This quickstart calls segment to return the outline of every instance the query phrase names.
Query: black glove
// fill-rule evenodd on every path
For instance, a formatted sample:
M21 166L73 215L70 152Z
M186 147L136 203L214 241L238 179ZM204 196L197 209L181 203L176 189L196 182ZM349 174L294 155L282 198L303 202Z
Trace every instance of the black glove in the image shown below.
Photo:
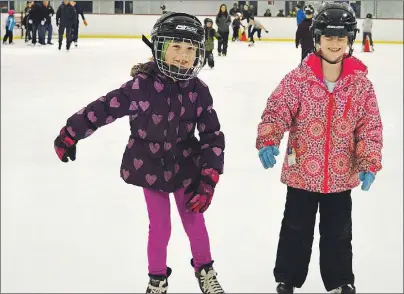
M267 33L270 31L266 30L264 31Z

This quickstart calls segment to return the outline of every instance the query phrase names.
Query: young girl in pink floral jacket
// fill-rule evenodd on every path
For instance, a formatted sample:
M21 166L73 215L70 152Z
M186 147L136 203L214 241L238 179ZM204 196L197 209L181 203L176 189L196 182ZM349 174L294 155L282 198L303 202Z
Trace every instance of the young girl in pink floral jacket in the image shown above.
M273 167L276 162L274 157L279 155L279 145L284 133L290 131L282 172L281 181L286 184L288 190L284 216L281 229L274 275L278 284L277 293L293 293L295 287L300 288L306 279L310 259L317 209L320 208L320 268L326 290L341 293L355 293L354 276L352 269L352 249L351 190L362 182L362 190L368 190L373 182L377 172L381 170L382 130L382 123L373 86L367 77L367 68L362 62L351 56L353 51L352 46L357 32L355 14L348 5L337 3L326 3L320 8L313 21L313 35L318 50L306 58L299 67L287 74L269 98L258 128L258 135L256 144L261 162L265 168Z

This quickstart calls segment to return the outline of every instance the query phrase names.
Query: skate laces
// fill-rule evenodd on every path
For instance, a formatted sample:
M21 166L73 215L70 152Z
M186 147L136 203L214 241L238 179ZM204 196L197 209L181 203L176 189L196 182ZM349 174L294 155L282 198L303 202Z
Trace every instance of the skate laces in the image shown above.
M216 277L217 273L211 268L207 269L209 270L203 270L201 273L201 280L203 287L204 291L206 291L206 293L223 293L223 290Z

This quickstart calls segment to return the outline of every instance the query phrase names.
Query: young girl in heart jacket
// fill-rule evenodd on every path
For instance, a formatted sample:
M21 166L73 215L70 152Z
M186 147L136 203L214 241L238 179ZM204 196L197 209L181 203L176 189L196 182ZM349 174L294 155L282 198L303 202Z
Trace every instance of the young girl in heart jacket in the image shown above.
M259 126L256 144L261 162L265 168L273 167L284 132L289 131L289 138L282 172L281 181L287 185L287 197L280 235L274 274L278 284L277 293L293 293L295 287L301 288L306 278L310 259L317 210L320 209L320 266L323 282L327 291L335 293L355 293L354 276L352 269L352 250L351 189L355 188L362 180L362 190L368 190L381 166L382 138L382 123L373 86L367 77L367 68L362 62L352 56L352 47L357 32L355 14L347 4L327 3L321 7L313 20L313 36L319 49L314 54L310 54L296 69L287 74L269 98ZM349 53L344 54L348 47Z
M152 31L152 42L143 39L152 49L154 61L134 66L131 73L133 79L91 103L70 117L55 141L55 150L61 161L75 160L77 143L92 134L99 128L125 116L129 116L131 132L123 157L120 173L126 183L143 187L150 220L148 247L149 274L150 279L146 293L166 293L168 286L167 279L172 270L166 265L166 253L170 235L170 212L169 193L174 193L175 201L185 229L190 241L193 258L192 262L202 293L223 293L213 268L208 234L205 225L203 213L210 205L219 176L223 171L225 142L215 110L208 86L196 77L204 62L204 28L196 17L182 13L166 13L158 20ZM194 135L196 127L199 132L200 141Z

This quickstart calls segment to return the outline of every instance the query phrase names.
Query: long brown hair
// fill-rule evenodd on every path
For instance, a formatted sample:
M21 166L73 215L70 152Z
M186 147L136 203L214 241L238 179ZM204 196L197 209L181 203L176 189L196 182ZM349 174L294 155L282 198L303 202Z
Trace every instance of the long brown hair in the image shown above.
M219 8L219 13L218 11L217 17L219 17L223 15L227 17L228 15L227 5L225 4L221 4ZM222 6L226 7L225 8L225 12L222 12L221 9Z

